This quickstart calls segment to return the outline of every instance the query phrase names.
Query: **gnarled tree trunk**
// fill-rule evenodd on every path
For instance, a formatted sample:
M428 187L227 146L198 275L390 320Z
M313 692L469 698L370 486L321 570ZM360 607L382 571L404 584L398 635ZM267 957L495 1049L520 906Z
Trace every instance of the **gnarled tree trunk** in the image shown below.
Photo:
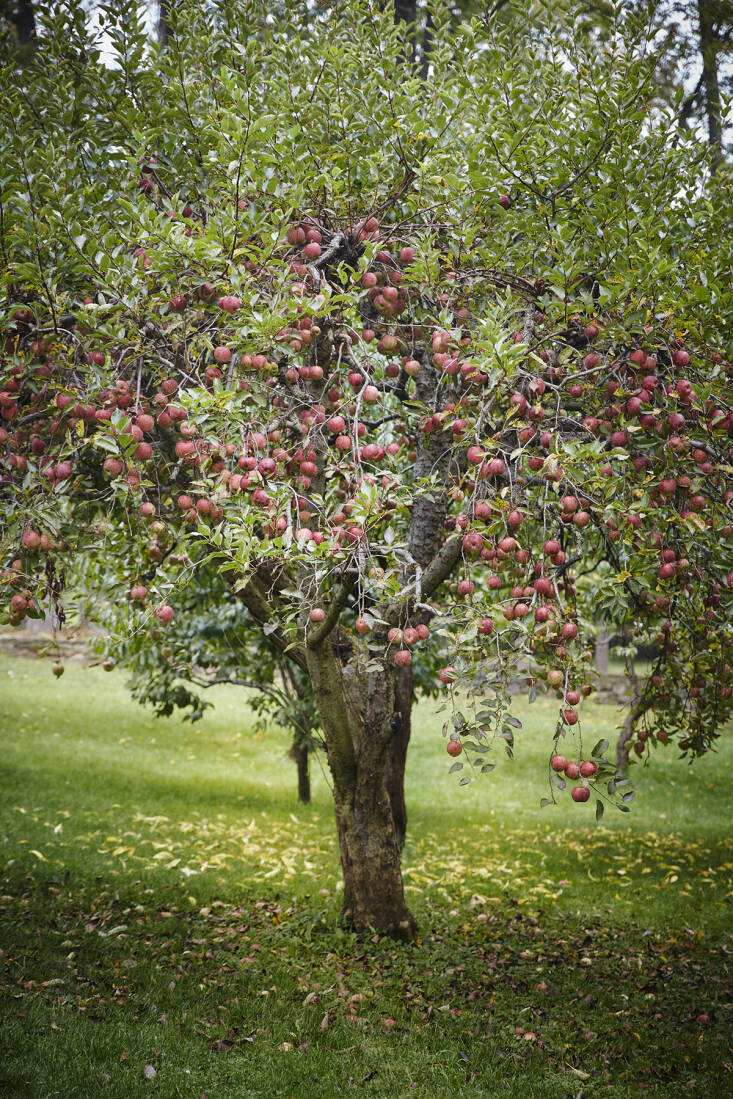
M416 936L416 923L405 903L398 842L390 800L385 783L386 760L396 724L394 671L383 662L372 660L363 666L354 659L342 667L328 638L306 654L325 737L328 761L333 778L333 792L341 863L344 880L344 917L356 931L374 930L408 942Z

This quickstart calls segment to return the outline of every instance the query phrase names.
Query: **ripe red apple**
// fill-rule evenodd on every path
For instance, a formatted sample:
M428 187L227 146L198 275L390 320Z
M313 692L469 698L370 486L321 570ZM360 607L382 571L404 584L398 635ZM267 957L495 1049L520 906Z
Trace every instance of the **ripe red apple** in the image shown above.
M550 764L553 771L557 772L561 772L565 770L568 764L568 762L565 756L556 754L551 757Z
M471 556L475 556L479 554L483 548L484 543L482 535L476 531L469 531L463 538L462 543L464 551Z
M590 791L587 787L581 786L572 788L571 792L571 796L574 801L579 803L583 803L588 801L590 797Z
M568 761L567 765L565 768L565 776L573 781L579 777L579 767L576 761Z
M103 464L104 471L114 478L122 472L123 464L120 460L113 457L108 457Z
M394 655L394 664L398 667L408 667L412 662L412 654L407 650L398 650Z
M463 751L462 744L456 740L450 740L446 746L446 750L449 755L453 757L459 756Z
M450 684L454 682L456 673L454 668L451 666L446 666L439 671L439 677L443 683Z
M585 778L589 778L596 774L598 770L597 766L594 762L586 760L581 762L580 767L580 775Z
M233 313L239 310L242 304L240 299L231 295L226 295L219 298L217 304L222 310L229 313Z
M310 620L314 622L322 622L325 618L325 609L317 607L312 609L309 614Z
M174 616L174 611L172 607L163 603L156 609L155 614L156 617L161 624L166 625L171 622Z

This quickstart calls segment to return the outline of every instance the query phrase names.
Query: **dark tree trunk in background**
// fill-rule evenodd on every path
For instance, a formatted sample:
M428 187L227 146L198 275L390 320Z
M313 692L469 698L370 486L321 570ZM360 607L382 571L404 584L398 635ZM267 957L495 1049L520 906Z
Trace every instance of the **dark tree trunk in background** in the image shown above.
M598 624L596 628L595 649L595 667L597 672L602 675L607 675L609 667L609 659L610 635L602 625Z
M309 752L306 746L294 742L291 751L291 756L295 761L297 766L298 784L298 799L300 803L307 804L311 802L311 792L309 766Z
M402 850L405 841L407 824L407 814L404 790L404 783L407 753L411 732L411 715L413 696L412 669L408 666L397 670L395 684L395 713L400 718L393 723L394 730L387 755L385 782L391 805L398 848Z
M640 705L640 686L632 658L628 656L624 659L631 689L629 708L616 745L616 764L617 770L625 772L628 767L631 742L633 738L637 721L641 715Z
M417 14L417 0L395 0L394 6L395 12L395 23L400 21L413 24L415 23Z
M36 27L34 9L31 0L0 0L0 18L8 21L14 29L17 42L19 46L27 46L36 41Z
M35 17L32 3L28 0L19 0L16 4L16 10L15 23L18 36L18 40L21 45L25 45L35 38L36 32Z
M704 102L708 131L708 138L716 164L722 161L722 125L720 92L718 75L717 42L714 26L714 10L716 6L711 0L697 0L700 47L702 62L702 79Z
M165 47L169 41L170 35L170 25L168 20L169 0L160 0L159 6L158 23L157 32L158 30L158 41L161 46Z

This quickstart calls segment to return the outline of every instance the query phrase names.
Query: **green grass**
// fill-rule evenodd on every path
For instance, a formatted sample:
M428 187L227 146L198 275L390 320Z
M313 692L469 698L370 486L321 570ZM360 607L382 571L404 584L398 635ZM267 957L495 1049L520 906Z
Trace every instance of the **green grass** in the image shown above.
M537 1097L725 1094L731 1068L728 993L733 862L729 840L733 748L723 739L719 752L689 767L668 750L632 772L638 794L628 815L609 808L596 826L592 803L541 808L552 705L519 700L516 760L463 789L451 775L440 732L443 718L426 703L417 707L408 767L409 836L403 860L407 893L423 937L411 948L353 936L338 925L339 873L328 782L317 761L313 768L314 803L299 807L286 735L258 728L242 691L219 689L215 710L196 726L154 718L128 700L122 675L70 667L57 683L44 662L0 660L0 999L0 1095L16 1097L254 1096L445 1096L468 1095ZM590 743L613 732L620 715L589 700L583 714Z

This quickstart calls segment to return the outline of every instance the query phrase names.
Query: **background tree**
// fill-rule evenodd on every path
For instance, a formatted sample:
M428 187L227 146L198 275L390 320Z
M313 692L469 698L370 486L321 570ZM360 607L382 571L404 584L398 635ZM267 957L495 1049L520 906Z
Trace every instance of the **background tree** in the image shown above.
M158 568L153 561L148 574L138 577L121 576L109 568L109 561L124 554L124 542L116 544L112 530L105 531L104 570L100 571L90 560L75 578L80 592L75 602L81 614L105 627L107 634L93 643L108 668L120 665L130 672L131 694L141 703L152 706L157 716L169 716L177 711L185 711L184 720L197 721L211 704L202 693L214 686L227 684L248 690L247 705L265 720L292 731L291 757L297 765L299 801L310 802L309 757L320 737L320 724L309 680L297 665L285 659L283 653L268 643L267 636L253 624L244 608L211 565L198 568L196 583L181 591L180 613L164 630L157 628L129 632L129 601L143 602L144 582L155 578ZM68 609L70 592L67 585L65 600ZM95 593L89 603L88 592Z
M177 618L204 565L213 567L267 637L311 681L332 778L348 920L410 939L416 928L404 900L395 820L385 783L386 756L403 726L398 669L411 668L432 636L449 656L439 678L454 709L444 730L461 784L494 767L498 748L511 753L519 723L510 713L511 688L519 677L558 694L558 721L548 733L548 802L573 781L572 800L625 805L631 793L599 745L589 750L581 703L590 689L593 620L630 621L657 637L661 655L646 685L648 742L672 739L691 755L706 752L730 710L730 437L733 427L728 380L730 286L720 267L719 210L706 195L706 151L691 140L672 141L678 120L653 103L653 71L644 51L644 29L620 17L601 55L551 20L528 41L477 19L449 35L450 8L434 7L434 45L427 80L405 71L403 34L389 11L365 0L271 23L264 7L179 5L172 13L170 46L152 60L137 8L103 9L116 67L101 67L78 8L44 14L44 61L4 87L9 185L2 198L4 372L0 400L7 614L16 623L43 597L61 607L67 557L109 562L110 571L138 579L129 589L130 633L165 629ZM103 538L110 530L124 541L110 560Z

